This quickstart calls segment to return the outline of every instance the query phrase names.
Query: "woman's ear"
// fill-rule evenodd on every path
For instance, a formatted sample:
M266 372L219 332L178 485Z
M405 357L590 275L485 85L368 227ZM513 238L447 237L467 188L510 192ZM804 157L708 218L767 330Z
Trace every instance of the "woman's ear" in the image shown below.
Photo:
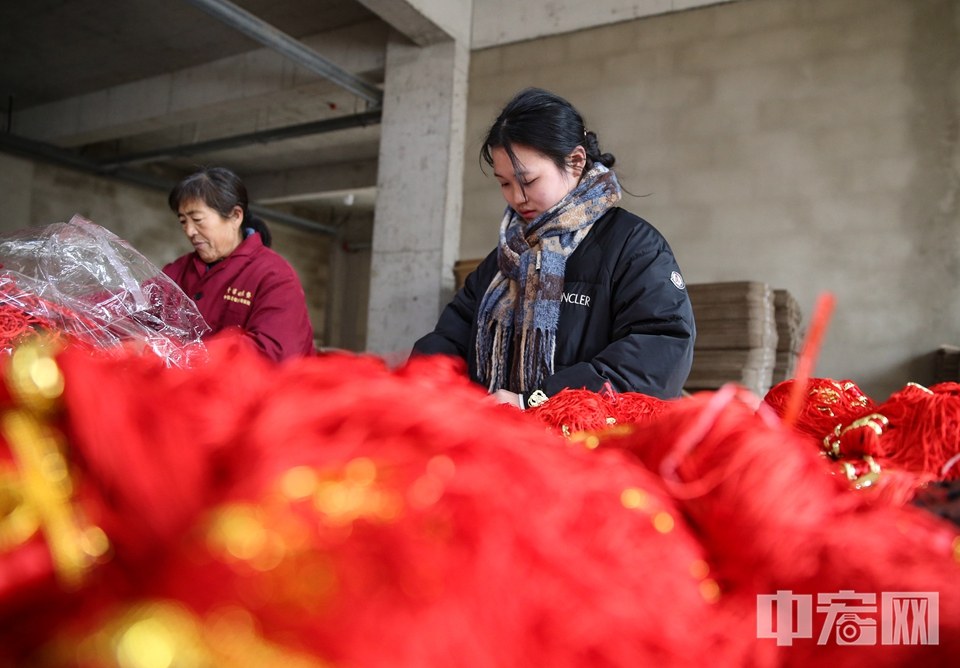
M238 229L239 229L244 217L242 208L240 206L236 206L231 210L229 219L231 223Z
M583 172L586 162L586 154L583 146L578 145L566 158L566 163L574 179L579 180Z

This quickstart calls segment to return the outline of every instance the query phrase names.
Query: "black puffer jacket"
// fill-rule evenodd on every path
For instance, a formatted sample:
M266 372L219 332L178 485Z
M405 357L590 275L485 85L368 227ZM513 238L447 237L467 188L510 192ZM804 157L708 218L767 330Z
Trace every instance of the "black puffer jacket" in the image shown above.
M563 299L556 336L554 374L546 378L540 388L548 397L566 388L584 388L598 392L608 381L615 391L633 391L664 398L678 397L691 367L695 337L693 311L677 264L668 243L650 223L619 208L613 208L601 217L566 262ZM434 331L415 342L415 354L448 354L466 359L472 380L478 380L476 357L477 311L481 299L499 269L495 249L466 280L464 286L444 310ZM531 392L524 393L524 406Z

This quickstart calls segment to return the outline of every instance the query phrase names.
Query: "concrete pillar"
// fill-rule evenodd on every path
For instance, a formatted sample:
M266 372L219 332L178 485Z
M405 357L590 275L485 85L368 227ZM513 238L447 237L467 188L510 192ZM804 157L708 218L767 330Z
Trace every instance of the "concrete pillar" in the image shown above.
M378 354L407 351L415 340L432 329L442 307L452 298L454 283L452 268L458 254L462 197L462 180L469 44L451 39L420 48L399 33L393 33L387 45L383 119L381 130L367 330L367 349Z

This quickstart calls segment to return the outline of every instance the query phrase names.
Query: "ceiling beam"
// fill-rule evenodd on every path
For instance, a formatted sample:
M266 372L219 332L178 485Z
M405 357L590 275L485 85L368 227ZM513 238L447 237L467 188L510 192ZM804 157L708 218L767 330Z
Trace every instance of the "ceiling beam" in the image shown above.
M176 184L165 179L125 167L105 168L97 162L65 149L7 133L0 133L0 150L19 156L41 161L103 177L111 178L156 190L169 193ZM248 208L253 213L274 222L310 232L335 236L340 233L337 228L310 220L257 205L253 202Z
M371 111L276 128L200 142L152 150L101 161L100 164L106 169L123 165L140 164L173 157L197 155L238 148L254 144L262 144L294 138L377 124L381 122L382 110L376 109Z
M388 24L416 44L422 47L453 39L453 36L441 27L420 8L405 0L358 0L361 4L377 15Z
M382 90L336 65L302 43L228 0L184 0L275 51L366 100L375 107L382 106L383 94Z
M476 50L582 30L610 24L734 1L738 0L594 0L588 3L581 0L551 0L547 2L534 2L511 0L475 0L472 26L471 48Z

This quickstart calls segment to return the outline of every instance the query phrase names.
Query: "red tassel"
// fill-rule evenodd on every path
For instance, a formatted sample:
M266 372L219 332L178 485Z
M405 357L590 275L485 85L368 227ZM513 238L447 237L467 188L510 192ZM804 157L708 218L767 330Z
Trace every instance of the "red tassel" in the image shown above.
M20 625L0 625L0 655L14 665L26 655L22 639L64 632L69 661L103 643L110 663L118 656L114 636L97 632L116 610L157 598L174 602L202 628L236 610L251 621L247 634L334 664L366 666L678 666L893 666L952 662L960 649L960 588L952 543L957 532L917 509L872 505L850 492L810 446L764 409L755 413L736 386L671 403L608 395L598 398L590 416L641 415L622 438L605 434L597 451L558 442L524 412L502 410L446 360L416 360L395 374L371 357L333 355L276 366L230 340L211 344L211 361L187 373L145 358L101 359L69 351L62 356L72 466L82 474L79 500L90 518L105 529L115 548L113 561L97 567L92 584L78 594L69 624L51 617L66 614L61 600L34 609L2 610ZM786 649L757 636L757 596L785 590L808 596L853 589L859 592L940 592L940 645L841 647L805 639Z
M654 397L638 393L616 393L607 385L600 393L582 389L564 389L539 406L531 408L525 412L567 436L580 432L600 432L618 425L633 424L641 422L661 414L669 403Z
M807 394L795 419L794 426L797 432L810 436L821 447L824 438L834 431L837 426L847 424L860 417L876 410L876 404L851 381L847 380L836 381L831 379L813 378L807 382ZM788 402L798 386L799 381L792 379L781 382L772 388L764 398L764 402L772 408L781 418L785 416Z
M446 360L420 357L393 374L373 357L333 355L276 366L234 341L211 342L209 363L187 372L144 359L106 360L68 351L62 356L73 466L83 474L82 504L112 540L114 557L94 574L108 580L81 593L83 608L72 617L67 647L95 645L97 627L121 606L158 598L180 602L201 626L225 609L245 611L265 639L341 666L602 666L631 668L652 663L695 667L710 659L739 665L748 644L725 637L723 624L712 625L713 591L704 587L706 555L656 476L622 452L595 452L560 443L522 412L502 410ZM282 485L290 471L298 471L310 486L301 498ZM36 617L33 625L44 633L67 632L63 620ZM0 630L0 656L18 646ZM46 607L53 616L64 608L56 601Z
M944 383L928 389L915 384L909 384L867 415L838 427L829 441L838 454L847 457L873 456L883 466L893 466L931 479L950 480L960 478L960 400L960 386L955 383Z
M777 648L776 663L782 666L902 666L912 662L946 666L949 654L960 649L960 586L954 554L955 528L914 507L894 507L848 491L844 482L831 475L828 463L793 432L751 410L748 398L739 401L735 390L711 394L703 393L674 404L663 416L640 426L623 438L605 441L603 447L623 447L638 455L646 465L663 476L686 517L709 552L723 591L719 607L731 617L755 621L757 596L783 590L811 596L816 606L818 594L849 590L876 594L879 603L881 592L940 592L940 646L935 650L884 645L877 645L852 648L835 644L832 633L826 645L817 645L817 638L795 641L792 647ZM755 640L753 662L760 657L773 641ZM815 615L815 634L825 619ZM957 647L948 651L944 643Z
M807 382L814 372L824 336L829 325L835 305L835 298L830 292L824 292L818 297L811 320L811 324L798 358L795 377L797 381L792 393L789 397L782 417L784 422L788 427L793 425L805 400L805 391L807 387Z

